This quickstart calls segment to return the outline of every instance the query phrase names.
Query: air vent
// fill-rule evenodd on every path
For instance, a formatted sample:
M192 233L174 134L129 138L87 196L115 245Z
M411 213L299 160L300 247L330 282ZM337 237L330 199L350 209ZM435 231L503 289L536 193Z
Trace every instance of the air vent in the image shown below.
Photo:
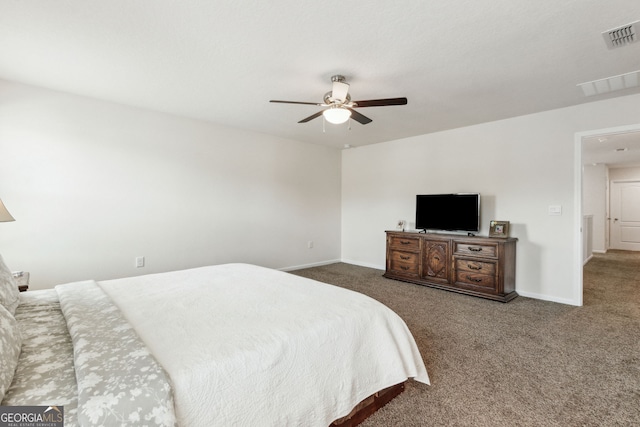
M609 77L603 79L577 84L582 90L585 96L590 96L599 95L615 91L633 88L640 86L640 70L620 75Z
M616 28L603 32L602 35L609 49L612 49L626 46L628 44L638 41L638 29L640 21L636 21L621 27Z

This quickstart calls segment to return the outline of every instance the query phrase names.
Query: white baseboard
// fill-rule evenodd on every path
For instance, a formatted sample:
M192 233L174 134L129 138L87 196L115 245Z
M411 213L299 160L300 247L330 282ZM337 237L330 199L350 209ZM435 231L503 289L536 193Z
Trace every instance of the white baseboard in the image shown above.
M342 259L341 262L345 263L359 266L364 267L371 268L379 270L385 270L386 266L382 265L382 266L378 265L351 260L346 259Z
M527 292L523 292L517 289L516 288L516 292L521 296L541 300L559 303L569 305L576 306L580 306L580 304L576 303L574 300L562 298L551 297L547 295Z
M322 266L337 263L342 262L341 260L337 259L335 260L330 260L313 263L295 266L286 267L280 268L277 270L284 271L293 271L308 268Z

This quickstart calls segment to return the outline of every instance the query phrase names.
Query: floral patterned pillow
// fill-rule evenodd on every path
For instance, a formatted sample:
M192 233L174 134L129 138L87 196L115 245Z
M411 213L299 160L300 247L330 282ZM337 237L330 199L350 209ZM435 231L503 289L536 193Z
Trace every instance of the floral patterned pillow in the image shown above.
M18 325L15 319L7 309L0 305L0 402L4 397L5 393L11 384L18 362L21 349L22 339Z
M12 315L15 314L16 309L19 304L19 290L17 285L14 280L1 255L0 256L0 305L4 306Z

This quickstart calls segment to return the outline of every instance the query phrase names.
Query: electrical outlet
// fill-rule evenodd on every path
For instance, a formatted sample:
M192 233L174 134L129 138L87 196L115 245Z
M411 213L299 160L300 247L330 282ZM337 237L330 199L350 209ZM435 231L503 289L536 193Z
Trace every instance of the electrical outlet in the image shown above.
M145 258L142 256L135 258L135 266L136 268L140 268L144 267L145 263Z
M308 241L308 248L311 249L314 247L314 242L312 241Z

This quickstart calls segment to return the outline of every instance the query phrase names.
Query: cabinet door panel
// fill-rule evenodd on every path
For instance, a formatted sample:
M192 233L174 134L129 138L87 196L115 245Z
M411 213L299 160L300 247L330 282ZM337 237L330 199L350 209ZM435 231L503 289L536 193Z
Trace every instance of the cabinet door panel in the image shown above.
M441 282L448 283L450 278L449 267L450 264L449 259L449 243L446 241L424 241L423 258L423 265L422 274L423 278Z

